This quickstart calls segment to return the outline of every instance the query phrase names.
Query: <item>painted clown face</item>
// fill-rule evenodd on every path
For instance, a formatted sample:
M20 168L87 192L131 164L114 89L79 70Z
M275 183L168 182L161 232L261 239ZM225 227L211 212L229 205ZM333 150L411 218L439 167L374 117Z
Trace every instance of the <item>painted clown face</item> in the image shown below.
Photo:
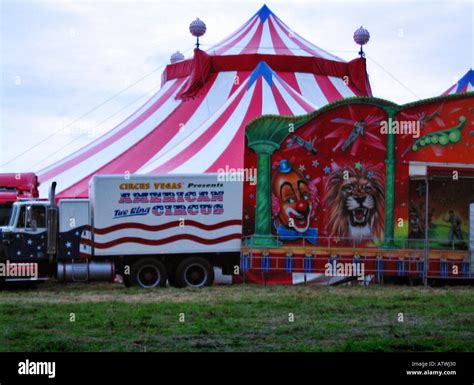
M278 199L280 208L277 220L280 224L293 229L300 233L304 233L309 228L310 222L310 215L312 210L312 206L310 198L310 193L306 179L298 172L290 168L284 172L280 171L274 176L272 184L273 193Z

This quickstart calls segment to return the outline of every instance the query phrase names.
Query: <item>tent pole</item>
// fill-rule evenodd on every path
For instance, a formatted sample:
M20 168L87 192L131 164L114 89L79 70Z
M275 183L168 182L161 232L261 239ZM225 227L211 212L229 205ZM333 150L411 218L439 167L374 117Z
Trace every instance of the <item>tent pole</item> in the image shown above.
M428 285L428 281L427 277L428 273L429 253L429 213L429 185L428 176L426 176L425 179L425 229L424 250L424 254L423 277L423 283L426 288Z

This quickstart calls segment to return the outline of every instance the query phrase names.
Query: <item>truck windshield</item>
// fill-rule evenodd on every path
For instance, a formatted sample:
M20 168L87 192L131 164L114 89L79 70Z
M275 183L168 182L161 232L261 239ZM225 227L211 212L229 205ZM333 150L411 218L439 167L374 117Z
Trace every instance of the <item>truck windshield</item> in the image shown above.
M0 226L7 226L9 223L12 205L11 203L6 203L4 204L0 204Z
M11 213L10 220L8 224L8 226L14 226L16 217L18 211L18 207L17 205L13 205L13 209Z
M36 228L42 228L46 227L46 217L45 206L33 205L31 207L31 220L36 222ZM22 206L21 209L19 219L17 224L17 228L22 228L29 229L33 228L33 223L28 222L26 213L27 209L27 206Z

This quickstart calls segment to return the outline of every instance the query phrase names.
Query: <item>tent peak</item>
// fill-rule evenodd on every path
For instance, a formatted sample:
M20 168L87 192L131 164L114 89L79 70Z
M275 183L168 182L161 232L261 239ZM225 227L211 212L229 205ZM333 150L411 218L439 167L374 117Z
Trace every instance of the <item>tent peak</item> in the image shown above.
M268 84L271 87L275 73L270 67L264 60L261 60L255 69L252 73L249 80L248 89L252 86L255 81L261 76Z
M248 55L253 54L283 56L314 57L332 61L345 62L344 60L322 49L300 36L289 27L264 4L255 14L236 30L231 34L207 50L212 56Z
M261 23L264 23L269 16L271 15L275 16L275 14L268 8L266 4L264 4L255 15L257 15L260 17Z
M456 93L460 93L469 92L473 90L474 90L474 72L472 68L468 70L456 84L452 85L449 89L445 91L442 95L447 95Z

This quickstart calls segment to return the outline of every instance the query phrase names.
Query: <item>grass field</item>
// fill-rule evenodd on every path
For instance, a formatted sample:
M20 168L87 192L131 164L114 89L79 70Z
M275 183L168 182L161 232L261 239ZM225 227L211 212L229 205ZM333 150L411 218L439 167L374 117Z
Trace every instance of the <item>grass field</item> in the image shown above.
M370 287L305 287L241 285L232 287L220 286L199 290L169 288L154 290L127 289L117 284L45 284L34 290L10 290L0 292L0 351L197 351L474 351L474 287L425 289L421 287L376 286ZM403 322L399 322L399 313L403 313ZM290 313L294 314L294 321L290 322Z

